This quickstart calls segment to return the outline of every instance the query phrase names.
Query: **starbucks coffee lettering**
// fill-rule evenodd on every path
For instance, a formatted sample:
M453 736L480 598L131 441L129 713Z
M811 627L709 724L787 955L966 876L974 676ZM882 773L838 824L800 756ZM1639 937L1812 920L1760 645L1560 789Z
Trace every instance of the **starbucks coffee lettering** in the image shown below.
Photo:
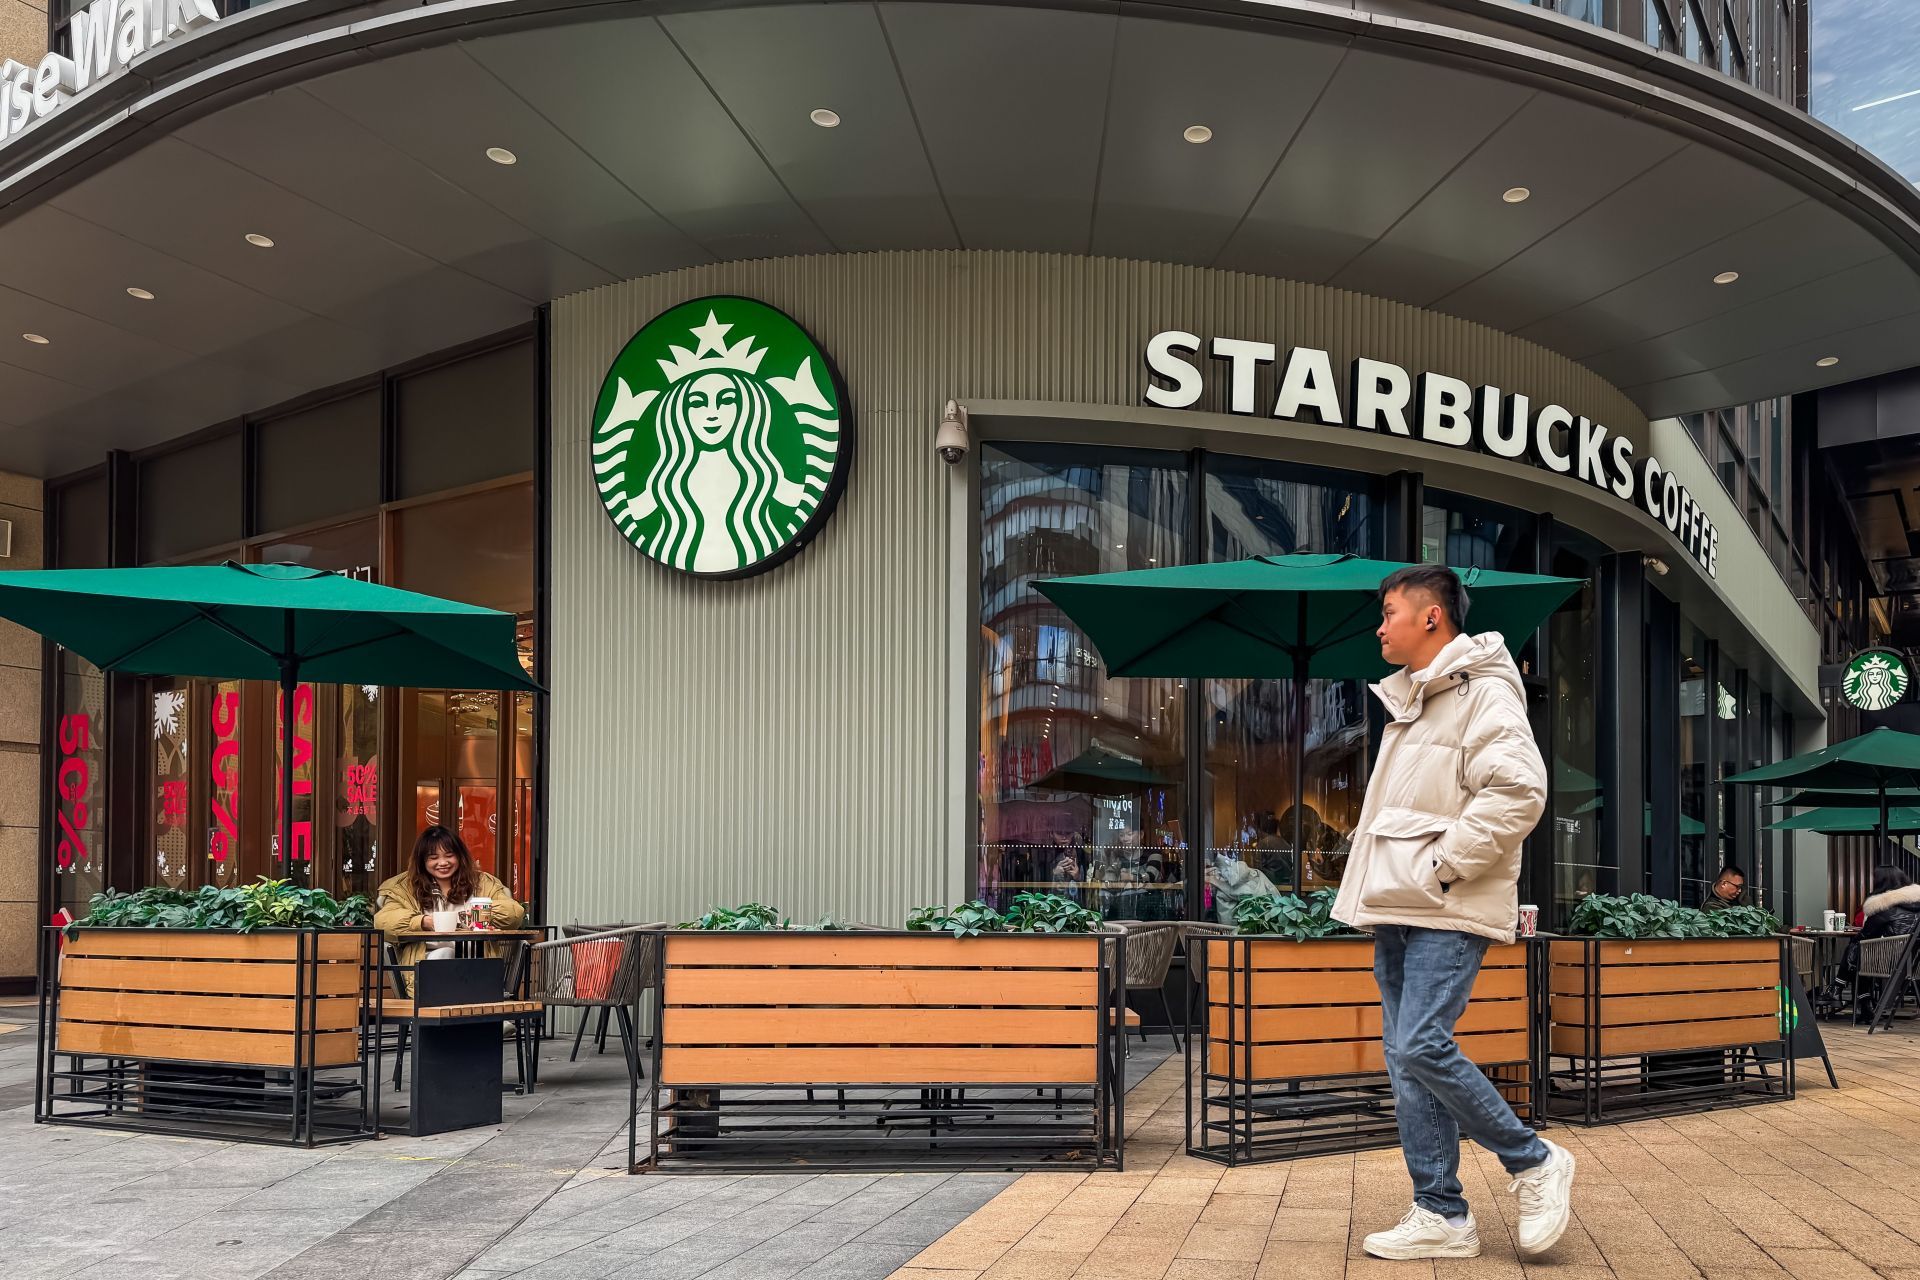
M71 20L71 57L50 52L32 66L10 59L0 62L0 147L37 120L52 115L78 93L125 70L136 58L168 41L217 21L220 15L212 0L98 0L73 12Z
M1344 378L1337 376L1329 352L1300 345L1282 351L1273 343L1217 336L1206 342L1196 334L1171 329L1156 334L1146 343L1144 402L1164 408L1189 409L1201 401L1209 378L1225 380L1224 399L1228 412L1383 433L1530 463L1641 505L1673 534L1713 577L1717 574L1718 531L1686 486L1673 479L1654 456L1637 457L1633 441L1556 403L1534 404L1529 396L1427 370L1415 375L1397 364L1363 357L1353 360ZM1272 402L1258 397L1259 376L1264 366L1274 366Z

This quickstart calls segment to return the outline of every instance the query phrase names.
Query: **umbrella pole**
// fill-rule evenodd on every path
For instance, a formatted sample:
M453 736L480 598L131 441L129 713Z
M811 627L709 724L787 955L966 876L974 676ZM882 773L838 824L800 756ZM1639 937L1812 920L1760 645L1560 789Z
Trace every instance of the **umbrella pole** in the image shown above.
M1294 852L1293 884L1290 891L1298 893L1303 891L1306 873L1306 852L1303 846L1304 824L1304 796L1306 737L1306 706L1307 684L1303 656L1295 655L1293 686L1296 720L1293 759L1293 797L1294 819L1291 836Z
M1879 781L1878 792L1878 828L1879 844L1875 852L1875 864L1888 856L1887 846L1889 821L1887 791L1887 786L1884 778Z

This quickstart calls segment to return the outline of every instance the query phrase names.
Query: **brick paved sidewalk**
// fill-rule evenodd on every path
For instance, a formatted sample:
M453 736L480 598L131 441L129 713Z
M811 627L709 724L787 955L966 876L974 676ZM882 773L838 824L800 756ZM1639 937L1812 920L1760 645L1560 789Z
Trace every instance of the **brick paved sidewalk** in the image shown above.
M1360 1238L1397 1221L1411 1198L1399 1152L1386 1150L1229 1170L1184 1155L1179 1061L1169 1061L1130 1094L1127 1172L1023 1176L895 1274L896 1280L1260 1280L1392 1277L1396 1280L1547 1277L1557 1280L1653 1280L1785 1276L1817 1280L1875 1277L1920 1280L1920 1035L1908 1029L1877 1035L1827 1024L1825 1033L1843 1087L1831 1091L1818 1061L1800 1064L1796 1101L1594 1129L1552 1128L1551 1135L1579 1158L1574 1224L1547 1260L1522 1266L1510 1235L1516 1210L1497 1162L1469 1143L1461 1172L1486 1248L1480 1260L1384 1263L1361 1254Z

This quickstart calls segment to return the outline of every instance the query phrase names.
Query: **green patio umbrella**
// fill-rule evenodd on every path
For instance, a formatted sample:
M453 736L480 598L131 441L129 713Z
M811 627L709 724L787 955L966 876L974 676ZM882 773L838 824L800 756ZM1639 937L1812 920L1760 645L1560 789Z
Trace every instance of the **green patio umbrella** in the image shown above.
M1133 677L1292 679L1297 723L1304 723L1306 681L1311 678L1379 678L1393 669L1382 657L1374 633L1379 624L1379 585L1404 564L1339 554L1297 554L1054 579L1034 584L1088 635L1112 676ZM1468 630L1523 638L1580 588L1584 580L1471 569L1456 570L1469 594ZM1295 752L1295 799L1304 794L1304 752ZM1301 815L1296 811L1295 847L1299 849Z
M282 756L280 786L281 850L291 858L294 692L299 681L539 691L519 664L513 615L349 578L336 573L297 565L243 565L229 561L217 566L0 572L0 616L34 630L107 671L135 674L277 681L281 690Z
M1875 832L1881 822L1878 808L1870 804L1866 807L1822 807L1781 819L1766 825L1765 830L1782 831L1809 831L1828 835L1869 833ZM1899 806L1888 809L1885 828L1888 833L1920 832L1920 806Z
M1822 788L1809 788L1792 792L1781 799L1764 802L1770 806L1785 807L1833 807L1840 808L1873 807L1877 802L1877 790L1869 788L1840 789ZM1902 787L1889 787L1887 793L1889 803L1900 805L1920 804L1920 788Z
M1777 763L1730 776L1725 781L1735 784L1773 784L1798 783L1802 788L1840 791L1867 790L1877 819L1873 826L1884 840L1888 827L1890 790L1920 787L1920 736L1883 727Z
M1148 789L1174 786L1178 780L1148 766L1139 760L1109 751L1094 744L1033 782L1031 786L1105 796L1137 795Z

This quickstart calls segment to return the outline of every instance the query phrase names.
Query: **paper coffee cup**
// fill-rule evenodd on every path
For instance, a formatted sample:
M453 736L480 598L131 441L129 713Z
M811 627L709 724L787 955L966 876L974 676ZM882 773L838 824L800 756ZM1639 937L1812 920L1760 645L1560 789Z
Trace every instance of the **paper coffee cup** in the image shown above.
M429 913L435 932L452 932L458 927L459 912L455 910L440 910Z
M1521 904L1519 908L1518 935L1522 937L1534 937L1537 931L1538 909L1536 904Z

